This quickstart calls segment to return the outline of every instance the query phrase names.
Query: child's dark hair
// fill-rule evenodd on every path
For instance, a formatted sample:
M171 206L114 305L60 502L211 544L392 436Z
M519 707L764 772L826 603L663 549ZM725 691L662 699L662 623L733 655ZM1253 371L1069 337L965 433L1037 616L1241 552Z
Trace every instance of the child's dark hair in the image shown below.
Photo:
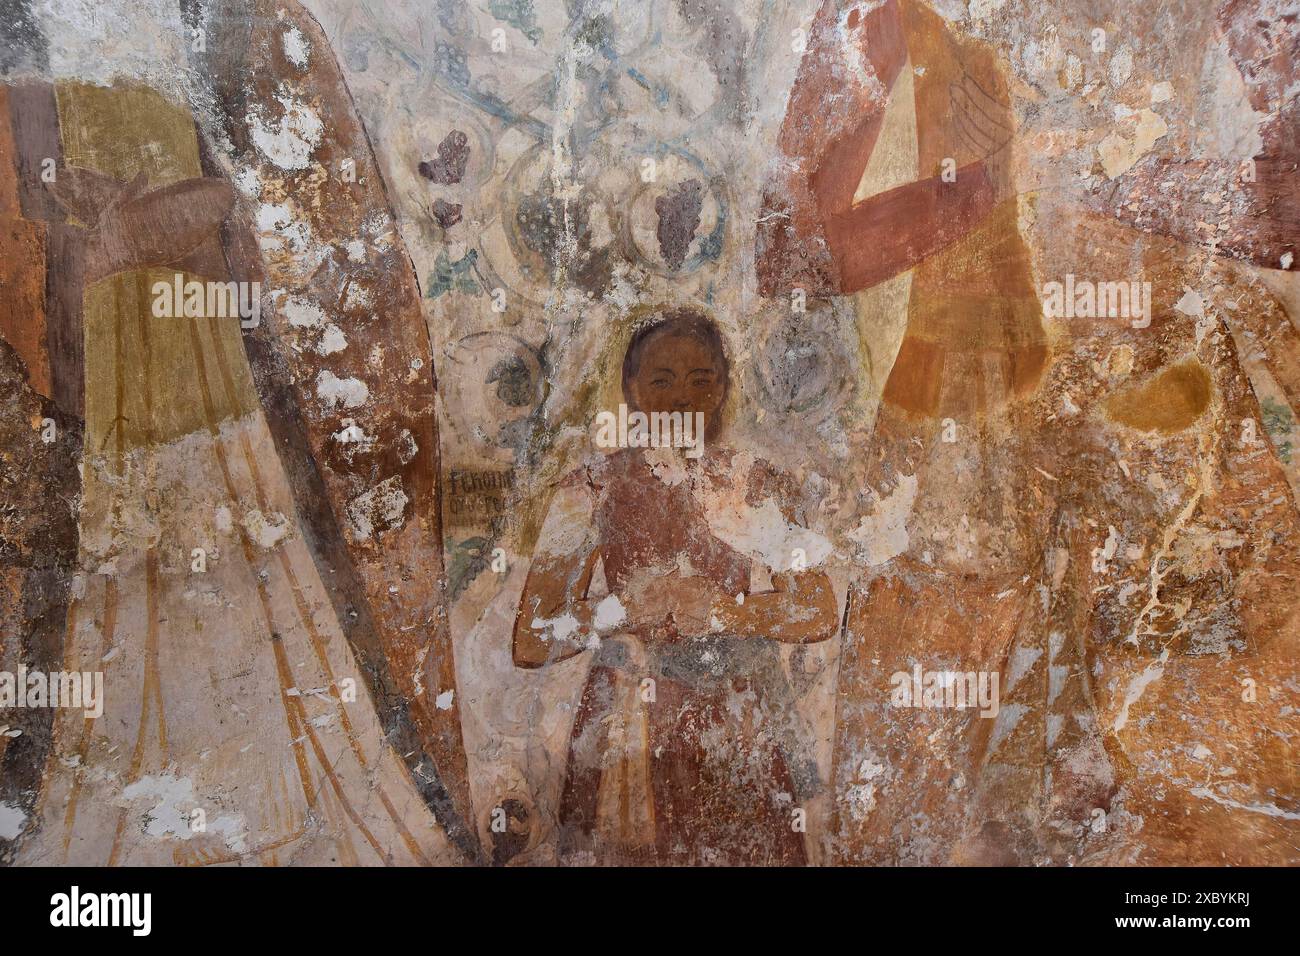
M718 371L723 387L722 397L724 406L730 387L730 363L723 337L715 322L703 312L685 306L664 313L635 330L628 344L622 364L622 387L624 396L631 397L631 382L639 372L643 355L650 339L663 335L680 336L694 339L704 345L713 355L718 365Z

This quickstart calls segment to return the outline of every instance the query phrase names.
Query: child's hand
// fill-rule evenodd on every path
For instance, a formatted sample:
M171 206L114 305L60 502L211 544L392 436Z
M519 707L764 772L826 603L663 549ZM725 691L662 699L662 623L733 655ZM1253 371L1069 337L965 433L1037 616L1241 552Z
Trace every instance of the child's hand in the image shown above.
M624 602L630 623L655 630L664 640L709 633L713 606L725 597L711 582L699 576L683 577L674 573L650 579L640 589L632 589Z

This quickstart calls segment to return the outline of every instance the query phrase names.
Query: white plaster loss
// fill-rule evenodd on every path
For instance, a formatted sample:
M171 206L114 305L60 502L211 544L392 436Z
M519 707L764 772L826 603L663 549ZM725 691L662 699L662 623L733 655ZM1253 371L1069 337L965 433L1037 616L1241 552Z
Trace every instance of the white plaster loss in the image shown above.
M346 446L356 446L348 448L350 452L362 452L370 450L373 446L375 439L367 433L351 419L345 419L342 427L331 436L335 441Z
M299 259L296 264L299 271L310 272L323 260L328 251L315 247L311 230L307 223L297 218L293 210L287 204L263 203L258 208L255 219L259 234L259 246L266 253L291 253Z
M305 69L308 65L311 49L310 43L298 27L290 25L282 35L283 50L287 59L300 70Z
M247 829L241 816L223 815L213 819L205 818L202 830L192 827L194 810L204 809L203 802L196 798L193 781L188 777L179 777L167 771L155 776L147 775L124 787L118 805L126 806L136 801L153 801L153 806L146 814L145 834L160 839L188 840L200 832L216 832L221 834L227 846L235 852L243 852L246 847Z
M27 817L23 810L19 807L5 802L0 801L0 839L16 839L22 831L26 823Z
M345 350L348 344L345 335L339 327L331 323L325 327L315 347L317 353L323 355L333 354Z
M214 509L214 522L217 530L223 533L228 533L233 530L233 516L228 506L222 505Z
M706 512L712 534L734 549L762 562L768 568L781 572L789 571L798 551L802 553L802 568L811 568L823 563L833 550L831 542L822 535L789 522L774 499L768 498L758 507L747 504L736 496L706 498Z
M593 623L598 631L607 631L624 623L627 619L626 610L617 596L613 594L609 594L596 605Z
M1114 720L1113 729L1117 733L1123 729L1128 722L1130 707L1141 698L1148 685L1163 676L1165 665L1171 655L1169 649L1165 648L1157 660L1152 663L1139 674L1132 678L1127 689L1122 707Z
M897 486L889 495L879 498L872 514L861 518L858 528L845 536L859 545L859 557L869 566L878 566L905 552L911 542L906 525L914 505L918 489L918 478L914 475L900 476Z
M543 631L541 639L545 641L553 639L559 641L566 641L580 630L580 622L570 611L564 614L550 619L535 616L530 623L531 629Z
M283 110L282 117L271 119L254 112L246 118L253 142L269 161L284 170L299 170L307 168L312 153L319 144L323 131L323 125L316 113L282 89L275 95Z
M250 198L258 198L262 190L262 186L256 170L252 167L244 167L236 172L232 177L232 181L237 189L244 195Z
M325 313L318 304L306 298L292 294L286 298L281 308L284 315L292 326L303 328L317 328L325 321Z
M1286 811L1273 804L1258 803L1248 804L1223 797L1213 791L1207 786L1192 788L1189 792L1195 796L1212 801L1226 807L1286 820L1300 820L1300 812Z
M369 390L365 383L353 377L339 378L328 370L323 370L317 375L316 390L317 396L330 407L357 408L369 399Z
M1165 120L1149 108L1144 108L1123 119L1124 125L1120 131L1110 133L1098 146L1098 153L1107 177L1113 179L1125 173L1137 163L1168 130Z
M1204 315L1205 302L1202 296L1194 290L1184 287L1184 293L1175 305L1175 309L1188 316L1199 317Z
M368 491L352 499L348 506L348 515L353 529L360 538L370 538L375 532L388 530L401 524L409 501L398 476L392 476Z
M259 546L268 549L273 548L285 538L290 529L290 522L282 513L274 512L270 515L265 515L259 510L254 509L247 512L244 518L244 526L251 540Z

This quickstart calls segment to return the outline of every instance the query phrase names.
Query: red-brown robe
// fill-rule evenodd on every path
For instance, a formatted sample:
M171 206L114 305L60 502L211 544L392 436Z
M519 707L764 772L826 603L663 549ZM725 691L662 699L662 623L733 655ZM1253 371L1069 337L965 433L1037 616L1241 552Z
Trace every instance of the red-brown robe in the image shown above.
M794 810L808 785L806 751L801 747L775 641L716 634L666 642L638 632L603 641L588 676L573 728L559 816L561 852L568 861L642 864L801 865L807 861ZM628 449L573 472L562 487L570 493L576 488L589 497L592 528L585 546L592 565L599 557L610 592L618 595L637 574L671 574L684 554L693 573L732 595L749 591L752 559L716 537L687 481L672 486L656 477L642 453ZM729 455L706 458L697 480L721 487L732 480ZM641 748L630 758L617 742L629 733L641 736ZM646 677L654 681L653 701L643 699Z

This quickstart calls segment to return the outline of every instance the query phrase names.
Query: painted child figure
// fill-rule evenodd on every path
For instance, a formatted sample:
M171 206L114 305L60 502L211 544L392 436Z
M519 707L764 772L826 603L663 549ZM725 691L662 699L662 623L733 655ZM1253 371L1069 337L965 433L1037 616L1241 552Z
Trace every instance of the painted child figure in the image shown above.
M704 413L705 451L696 458L679 448L629 448L595 458L566 477L549 506L514 629L514 661L520 667L537 667L592 650L592 665L573 726L559 815L561 857L572 863L792 865L806 862L797 806L816 779L790 700L777 642L810 643L833 637L840 620L828 577L815 566L830 552L826 540L799 525L786 479L767 463L717 444L720 413L727 398L729 363L720 332L703 314L683 309L662 316L634 333L623 361L622 384L627 405L643 413Z

